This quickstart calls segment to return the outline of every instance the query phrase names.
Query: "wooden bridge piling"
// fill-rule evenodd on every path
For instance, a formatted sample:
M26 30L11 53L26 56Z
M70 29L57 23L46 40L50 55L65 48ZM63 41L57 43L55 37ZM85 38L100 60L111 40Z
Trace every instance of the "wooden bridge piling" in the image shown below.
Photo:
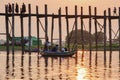
M23 59L24 61L24 53L25 47L23 46L25 46L24 33L24 28L23 24L24 20L23 21L24 15L23 17L24 13L22 13L22 8L20 8L20 22L21 34L21 44L22 42L21 47L22 51L21 62L21 66L23 66L23 61L24 63Z
M77 6L75 6L75 49L79 48L76 46L78 42L78 37L77 39L78 35L78 31L77 33L78 28L78 24L77 15Z
M85 34L83 32L83 16L82 18L83 12L83 7L81 7L81 38L82 50L84 50L84 36Z
M11 25L12 29L12 53L14 56L14 51L15 39L14 41L15 34L15 32L14 34L15 30L14 23L15 25L14 16L15 18L14 13L14 4L12 4L12 27Z
M31 5L29 3L28 8L28 14L29 12L28 19L28 28L29 30L28 29L29 41L29 54L31 54L31 14L30 16L31 12Z
M61 23L62 25L61 20L61 8L59 8L58 13L59 17L58 21L59 27L59 40L60 52L62 49L62 27Z
M95 20L94 18L95 30L95 40L96 52L98 49L98 39L99 35L97 33L97 18L96 20L97 12L97 8L95 6L94 10Z
M40 44L39 39L40 39L39 34L40 33L39 28L39 20L38 13L39 15L38 6L36 6L36 13L37 17L36 15L37 27L37 31L36 29L37 33L37 41L38 45L37 43L38 55L39 55Z
M7 53L9 56L9 40L10 36L9 31L8 18L8 5L5 5L5 15L6 13L5 17L6 27L6 47Z
M21 31L21 41L22 45L21 43L22 51L22 56L24 53L24 49L25 51L24 44L25 46L24 35L24 30L23 26L24 28L23 24L24 20L23 22L23 14L24 13L20 12L21 16L20 14L20 19Z
M53 13L52 19L51 32L51 45L53 48L53 40L54 28L54 15Z
M77 32L78 28L78 24L77 13L78 13L77 10L77 6L75 6L75 18L74 16L75 20L75 24L74 22L75 28L75 41L74 46L75 44L75 49L79 50L78 49L78 47L76 46L78 43L78 30ZM77 59L78 55L77 52L75 56L76 58L76 65L77 63Z
M106 39L107 41L106 36L106 9L104 12L104 64L106 64Z
M106 53L106 39L107 41L106 36L106 11L104 11L104 53Z
M91 6L89 6L89 49L91 53L92 47L92 42L91 37L92 39L91 32L91 26L92 28L91 23Z
M48 35L48 14L47 10L48 12L47 5L45 5L45 39L46 43L48 38L49 40Z
M111 52L112 50L112 36L111 29L112 31L111 22L111 17L110 19L111 13L111 9L109 7L108 12L108 17L109 15L108 19L109 29L109 46Z
M119 54L120 52L120 6L119 9L119 17L118 21L119 27Z
M70 39L69 30L69 26L68 13L68 7L65 7L66 15L66 22L67 34L68 39L67 42L67 47L69 51L70 49Z

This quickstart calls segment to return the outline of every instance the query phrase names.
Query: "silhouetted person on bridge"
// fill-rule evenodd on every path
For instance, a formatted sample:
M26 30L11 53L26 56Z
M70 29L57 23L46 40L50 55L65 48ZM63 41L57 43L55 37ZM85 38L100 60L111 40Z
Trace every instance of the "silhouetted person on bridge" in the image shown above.
M10 3L8 5L8 12L11 13L12 11L12 7Z
M15 12L18 13L19 13L19 7L17 3L16 4Z
M21 13L25 13L26 11L26 5L23 3L21 11Z

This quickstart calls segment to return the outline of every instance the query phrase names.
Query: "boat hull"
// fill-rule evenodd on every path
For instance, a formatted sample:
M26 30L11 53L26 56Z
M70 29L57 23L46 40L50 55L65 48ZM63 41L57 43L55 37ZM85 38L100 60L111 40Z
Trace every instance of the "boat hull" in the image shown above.
M41 52L42 57L43 56L52 57L70 57L76 53L76 51L72 51L62 52L50 52L46 51L48 52Z
M40 52L40 50L36 49L30 49L32 50L25 49L24 52Z

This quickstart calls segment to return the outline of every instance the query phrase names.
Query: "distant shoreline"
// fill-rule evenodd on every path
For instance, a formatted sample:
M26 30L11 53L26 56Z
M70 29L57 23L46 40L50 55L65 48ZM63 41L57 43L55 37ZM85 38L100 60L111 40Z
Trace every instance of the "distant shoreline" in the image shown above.
M119 51L119 45L112 45L112 51ZM104 46L102 45L98 45L97 51L104 51ZM17 51L21 51L22 50L21 46L14 46L14 50ZM87 45L84 46L84 51L90 51L89 46ZM0 51L6 51L6 46L0 46ZM91 47L91 51L96 51L96 49L95 45ZM106 51L110 51L110 49L108 45L106 47ZM79 47L78 45L78 50L82 50L81 44ZM12 50L12 46L10 46L9 48L10 52ZM35 47L36 46L31 46L31 49L34 49ZM29 47L27 46L25 46L25 49ZM43 46L42 45L42 47L43 47Z

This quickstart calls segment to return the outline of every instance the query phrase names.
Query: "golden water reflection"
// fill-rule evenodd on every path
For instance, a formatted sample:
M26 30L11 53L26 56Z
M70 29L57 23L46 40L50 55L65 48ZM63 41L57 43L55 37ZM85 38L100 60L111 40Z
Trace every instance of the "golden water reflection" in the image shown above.
M107 52L105 55L103 52L95 52L89 53L89 51L84 51L84 54L81 50L77 53L77 57L75 54L73 57L66 58L54 57L43 57L39 55L39 57L37 53L32 53L31 55L28 53L23 54L23 56L20 52L16 52L14 56L10 53L8 56L5 52L1 52L0 55L0 72L1 72L0 76L0 80L15 80L13 79L20 80L120 80L120 56L119 52L115 52L111 53ZM106 54L106 59L105 57Z
M88 72L87 68L83 68L78 66L77 69L77 77L76 75L77 79L78 80L90 80L86 78L88 78L87 75L88 77Z

